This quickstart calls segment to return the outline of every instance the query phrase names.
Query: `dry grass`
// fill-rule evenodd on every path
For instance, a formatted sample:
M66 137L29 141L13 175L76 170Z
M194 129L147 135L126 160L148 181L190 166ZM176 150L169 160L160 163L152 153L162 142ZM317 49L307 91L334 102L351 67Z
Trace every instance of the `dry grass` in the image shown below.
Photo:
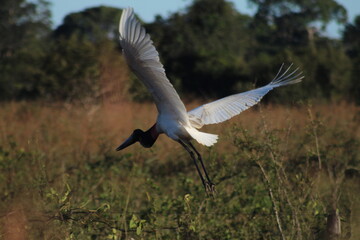
M145 149L137 144L119 153L114 150L135 128L148 129L156 120L156 107L152 104L137 104L124 101L116 104L107 101L101 105L90 105L48 104L36 102L20 102L2 103L0 110L0 147L16 151L19 157L17 164L27 165L23 175L17 175L19 166L6 167L2 185L4 204L9 200L13 203L10 208L2 204L0 211L3 236L9 239L22 239L28 229L33 240L40 235L45 239L50 239L58 233L62 236L70 237L71 226L54 225L49 215L58 220L65 221L64 216L58 212L64 211L64 206L53 203L52 191L65 194L68 182L73 187L71 204L78 207L90 200L92 208L100 207L104 202L102 198L123 211L123 216L119 221L121 230L127 230L130 213L143 208L156 199L156 194L170 202L180 198L184 193L202 191L199 181L188 157L179 144L164 136L160 136L153 148ZM228 181L220 186L224 189L220 196L230 196L236 187L236 181L231 182L231 172L242 171L241 163L237 158L245 160L241 147L233 143L239 137L239 127L247 130L266 143L266 135L275 133L282 143L279 148L286 156L280 158L293 161L301 150L309 153L307 161L316 155L315 147L315 138L310 137L314 128L319 136L319 151L322 155L339 140L336 136L337 129L345 134L345 139L360 139L360 108L346 103L336 104L292 107L288 106L264 105L253 108L225 123L205 127L203 131L219 134L219 141L212 150L198 145L198 149L208 162L213 175L220 181ZM333 189L328 185L329 177L319 178L319 182L314 184L309 190L325 202ZM344 227L352 228L353 237L360 232L355 230L360 220L358 213L357 200L351 200L351 222ZM339 196L349 195L359 190L351 183L359 181L352 179L347 182L347 187ZM342 162L341 156L345 156L346 146L338 151L330 149L336 160ZM292 201L291 209L296 209L296 201L290 196L280 207L286 208ZM106 164L106 158L124 162L110 166L110 171ZM281 199L282 190L273 186L277 200ZM158 193L153 193L151 182L160 185ZM185 208L183 215L178 215L186 219L192 216ZM249 176L249 184L258 185L258 181ZM129 155L130 164L120 158ZM189 103L188 109L195 107L199 103ZM203 207L204 201L199 199L199 208ZM309 170L308 176L315 170L306 165ZM93 177L77 171L88 171ZM198 220L197 210L193 210L194 217ZM305 235L306 228L299 226ZM90 164L101 164L97 168ZM156 215L159 220L165 216ZM314 120L311 124L310 112ZM280 181L289 181L280 177ZM338 187L339 183L330 183ZM165 217L165 226L169 225ZM264 164L265 171L270 171ZM33 194L35 188L39 193ZM152 172L163 175L156 176ZM126 205L118 206L119 202ZM328 132L323 129L333 129ZM137 164L132 167L131 162ZM318 200L311 200L318 204ZM84 232L91 231L84 228ZM71 208L66 205L67 211ZM204 218L209 215L200 215ZM224 200L220 198L219 204Z
M84 149L96 151L103 142L114 148L130 135L135 128L146 130L155 123L157 114L155 106L151 104L140 104L125 102L114 104L109 103L104 105L77 106L65 104L55 104L47 105L35 103L14 103L2 104L0 111L0 143L7 144L9 136L20 146L25 149L38 149L44 152L49 156L59 151L78 151ZM248 110L228 121L218 125L206 126L201 130L212 133L219 134L220 138L216 148L221 151L226 149L229 132L234 124L240 125L246 129L255 130L265 121L269 130L286 128L299 129L304 128L309 119L308 112L309 106L292 107L272 105L266 105ZM345 103L326 105L316 105L310 107L313 115L318 115L327 126L337 126L352 129L355 136L360 136L360 129L358 125L360 111L359 107ZM156 150L162 156L166 157L169 148L178 148L178 144L162 135L155 145ZM128 152L142 152L140 147L135 145L136 149L131 148L124 150ZM186 106L191 109L199 104L191 103Z

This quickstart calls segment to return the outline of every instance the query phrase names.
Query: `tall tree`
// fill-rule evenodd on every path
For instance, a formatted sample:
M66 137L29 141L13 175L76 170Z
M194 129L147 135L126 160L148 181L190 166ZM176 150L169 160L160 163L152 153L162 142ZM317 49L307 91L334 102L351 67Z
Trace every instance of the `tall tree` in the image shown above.
M343 41L348 54L351 58L355 58L360 57L360 15L359 15L354 19L354 23L347 23L345 27L345 30L343 36Z
M347 13L345 8L334 0L324 0L320 1L306 0L250 0L248 1L259 7L255 15L253 24L257 27L259 37L262 42L277 46L292 45L303 46L308 44L308 40L312 37L313 29L311 25L317 22L321 22L323 30L329 22L334 20L340 23L345 23L347 18Z
M121 9L117 8L102 6L97 7L89 8L79 12L68 14L70 15L65 16L63 23L54 31L55 37L60 37L60 36L69 38L73 35L77 33L79 37L82 37L93 42L98 42L109 39L116 41L118 40L118 22L120 18L121 14Z
M36 93L40 96L46 99L71 101L82 100L89 97L93 97L97 94L99 86L98 80L100 74L100 70L98 58L98 52L92 43L80 38L75 34L68 39L61 38L51 41L50 52L46 55L43 67L43 75L38 78L35 85Z
M315 1L311 0L250 0L248 1L257 6L257 11L251 24L255 36L256 42L250 62L251 68L256 70L251 74L259 77L259 80L271 78L275 69L274 64L279 66L279 62L292 62L303 69L306 77L306 80L294 90L290 88L283 91L275 96L275 98L282 99L311 98L331 98L338 99L340 94L348 89L349 83L349 62L347 57L343 54L343 50L339 41L330 39L322 36L321 31L331 21L336 21L343 24L346 20L347 16L346 9L334 0ZM320 30L315 26L321 24ZM337 61L341 58L341 62Z
M87 99L92 100L105 94L108 95L113 93L109 89L120 90L115 83L121 80L102 76L107 74L110 67L113 71L112 76L119 76L124 74L125 70L125 65L122 60L118 40L118 24L121 14L121 9L102 6L98 7L90 8L77 12L65 16L63 23L53 31L51 53L47 58L45 66L47 76L39 84L39 91L43 96L70 101Z
M50 31L50 12L48 8L49 3L44 0L31 1L21 0L2 0L0 7L0 30L1 34L0 43L0 94L1 98L8 98L12 96L20 96L28 93L32 91L32 84L41 72L39 68L45 51L44 46L46 45L44 39Z
M181 86L184 91L202 95L208 97L216 95L220 96L228 94L234 91L233 88L241 75L245 70L244 58L249 42L249 33L247 26L251 17L239 13L235 10L232 4L224 0L195 0L192 5L187 8L185 12L175 13L167 19L158 17L155 22L147 26L154 39L155 44L157 44L168 74L175 85Z
M351 86L350 93L354 101L358 104L360 104L360 83L359 79L360 71L359 64L360 66L360 14L355 18L354 23L348 23L346 26L343 37L343 40L347 54L351 58L352 62L351 81Z

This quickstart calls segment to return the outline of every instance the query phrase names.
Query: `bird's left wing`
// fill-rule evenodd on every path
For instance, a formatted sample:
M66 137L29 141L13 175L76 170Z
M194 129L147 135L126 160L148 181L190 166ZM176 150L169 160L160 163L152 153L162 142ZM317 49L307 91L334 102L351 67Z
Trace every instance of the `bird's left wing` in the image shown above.
M291 64L283 73L283 64L279 71L273 80L268 84L262 87L242 93L232 95L201 106L194 109L188 112L189 119L193 127L200 128L204 125L213 124L219 123L227 120L239 114L243 111L251 107L259 102L262 98L265 95L274 88L300 82L305 76L302 76L302 72L298 73L298 68L291 72L289 72L292 66Z
M169 114L181 121L187 121L188 118L185 107L179 96L174 88L167 78L162 64L159 59L159 55L153 44L152 40L140 23L135 17L134 13L132 8L127 8L123 10L119 25L120 41L125 57L130 68L135 74L144 84L152 95L159 113Z

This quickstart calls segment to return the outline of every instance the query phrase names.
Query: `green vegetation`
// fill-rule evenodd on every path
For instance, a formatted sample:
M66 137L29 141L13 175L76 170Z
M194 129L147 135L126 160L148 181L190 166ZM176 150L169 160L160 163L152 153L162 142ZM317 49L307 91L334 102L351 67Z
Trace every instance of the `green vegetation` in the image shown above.
M162 136L151 150L141 148L138 144L124 153L119 154L113 150L132 128L132 120L149 125L149 105L138 106L134 105L82 108L74 106L42 106L37 103L2 104L0 112L0 169L1 225L2 238L22 233L30 239L233 239L332 239L328 236L332 231L342 236L336 239L358 239L360 235L360 188L360 158L358 150L360 146L359 109L353 106L338 105L318 107L268 107L247 112L224 126L215 126L209 131L219 133L221 138L216 146L207 150L202 147L204 159L217 187L215 198L207 197L190 158L177 143ZM122 118L124 114L135 117L130 120ZM150 116L155 119L155 111ZM335 228L341 225L341 231Z
M286 107L279 105L257 106L221 126L208 126L206 131L220 134L220 141L212 148L201 148L205 163L217 187L216 197L212 198L206 195L188 154L177 143L161 136L152 149L142 149L138 143L123 152L115 152L114 148L135 128L146 128L152 125L157 117L155 107L147 102L149 98L146 90L129 71L122 57L116 31L122 9L100 6L69 14L58 28L51 29L48 1L3 0L0 10L0 79L0 239L298 239L360 239L360 108L360 84L358 80L360 57L360 15L351 23L347 22L345 9L334 0L313 1L307 0L248 0L258 8L254 17L237 12L226 0L195 0L183 11L174 13L167 18L158 16L154 22L145 24L159 52L169 77L186 102L195 107L203 99L223 96L269 82L283 62L292 62L304 70L305 80L296 86L279 89L271 95L271 103L287 103ZM342 39L330 39L323 36L321 31L331 20L346 25ZM318 30L313 23L321 23ZM301 102L314 102L312 106Z
M315 99L325 101L339 101L346 100L358 103L359 99L358 67L359 59L359 17L352 23L347 23L346 10L334 0L313 1L275 0L249 0L258 10L253 17L237 12L231 3L224 0L195 0L186 10L174 13L167 18L158 16L155 21L145 26L151 35L158 50L170 79L181 94L188 97L205 98L220 97L268 82L274 75L282 62L292 62L303 70L307 80L295 88L288 88L275 96L273 102L290 102L296 99ZM45 0L29 3L24 0L11 1L6 0L1 8L2 30L5 37L0 40L0 98L4 100L17 99L37 99L75 101L98 100L109 94L109 86L113 86L116 81L120 82L120 89L126 89L121 94L121 99L131 98L140 101L149 100L136 80L124 81L117 79L103 81L104 72L114 60L120 64L111 68L115 75L124 75L128 68L122 60L117 30L121 9L102 6L91 8L66 16L63 23L54 30L50 30L48 4ZM342 39L331 39L323 36L322 31L331 20L346 25ZM319 28L314 27L316 22Z

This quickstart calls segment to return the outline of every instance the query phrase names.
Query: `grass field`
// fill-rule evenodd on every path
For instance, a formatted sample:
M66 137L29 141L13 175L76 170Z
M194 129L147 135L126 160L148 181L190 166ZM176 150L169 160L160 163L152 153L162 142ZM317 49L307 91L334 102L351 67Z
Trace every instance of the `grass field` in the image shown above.
M120 103L116 104L90 105L48 104L36 102L12 102L0 104L0 223L1 239L305 239L360 239L360 107L344 104L281 106L263 105L247 111L228 122L217 126L207 126L204 131L221 135L219 141L212 149L195 144L202 154L208 170L216 185L217 193L214 198L207 197L191 160L179 144L161 135L152 149L145 149L136 144L121 152L113 150L137 128L146 129L152 126L156 118L155 107L151 104Z

